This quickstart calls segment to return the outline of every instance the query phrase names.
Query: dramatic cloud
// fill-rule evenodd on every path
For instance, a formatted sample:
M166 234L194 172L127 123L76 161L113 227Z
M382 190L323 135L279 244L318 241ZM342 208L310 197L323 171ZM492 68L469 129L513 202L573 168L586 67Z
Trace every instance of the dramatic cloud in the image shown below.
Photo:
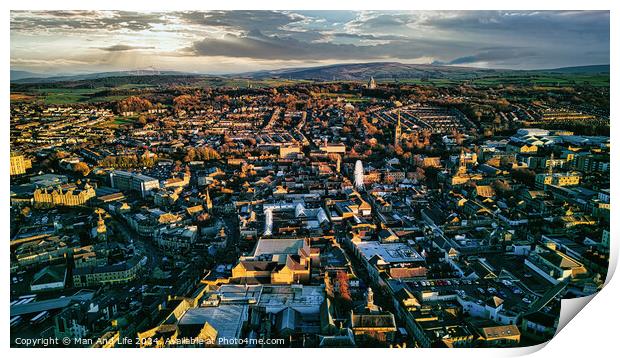
M98 49L106 51L113 52L129 51L136 50L149 49L153 49L156 47L150 46L131 46L127 45L117 44L118 45L114 45L106 47L99 47Z
M400 39L383 44L371 45L338 44L330 42L304 42L291 37L267 36L258 31L252 31L243 36L227 35L222 38L208 38L195 42L190 49L190 55L209 56L243 57L267 60L338 60L361 59L371 60L386 59L412 59L436 53L436 42L431 42L424 40L413 41ZM458 43L442 42L447 46L459 47Z
M12 65L28 71L27 59L35 63L63 63L63 60L84 63L94 58L100 59L96 64L80 66L81 71L90 71L134 68L146 62L156 67L170 66L174 69L204 72L212 70L232 72L286 65L301 66L341 62L392 61L485 67L540 68L609 63L609 11L214 11L156 12L144 13L120 11L12 11L11 16L11 51ZM150 50L147 59L138 50ZM100 57L102 51L109 52L109 56Z
M55 31L89 30L108 31L124 30L135 31L139 31L151 29L154 24L165 24L166 21L161 14L154 13L148 14L120 11L13 11L11 14L11 32L24 32L35 33L42 30L46 32Z
M470 11L463 11L442 16L426 18L421 24L440 29L470 34L491 34L497 36L511 35L521 39L526 38L533 40L537 38L547 39L557 37L569 40L571 36L578 41L586 39L597 40L604 40L609 39L609 12L601 11L535 11L525 12L491 11L478 12Z
M180 14L180 18L193 24L217 27L224 27L233 31L245 31L254 30L264 32L278 32L283 27L292 23L303 20L303 16L297 14L274 11L248 11L240 10L238 11L223 11L201 12L185 12Z
M531 50L515 48L488 48L490 49L485 49L475 54L459 57L452 60L446 63L452 65L460 65L480 63L505 62L516 58L523 59L536 56L536 52Z

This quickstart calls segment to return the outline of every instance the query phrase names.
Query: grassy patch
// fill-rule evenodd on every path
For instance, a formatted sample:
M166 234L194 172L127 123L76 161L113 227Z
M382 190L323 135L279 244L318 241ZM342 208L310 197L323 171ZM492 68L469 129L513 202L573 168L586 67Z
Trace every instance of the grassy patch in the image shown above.
M199 86L218 87L231 87L246 88L250 86L254 88L264 88L277 87L302 83L308 83L313 81L299 80L275 79L251 80L239 78L238 79L232 78L208 78L198 83Z
M89 96L99 91L103 90L103 88L99 89L81 89L59 88L44 88L42 89L38 89L34 91L35 95L46 104L69 104L87 101Z
M512 76L490 77L475 79L470 82L474 85L483 86L514 85L528 85L554 88L561 87L568 87L582 85L589 85L597 87L609 87L609 75L581 75L577 74L557 75L549 75L519 76Z
M39 88L33 90L27 94L34 96L39 100L46 104L50 104L63 105L75 103L84 103L105 102L118 101L131 95L127 94L121 95L110 94L108 87L98 87L94 88ZM141 89L153 87L153 86L146 84L123 84L113 88L115 89L122 90Z

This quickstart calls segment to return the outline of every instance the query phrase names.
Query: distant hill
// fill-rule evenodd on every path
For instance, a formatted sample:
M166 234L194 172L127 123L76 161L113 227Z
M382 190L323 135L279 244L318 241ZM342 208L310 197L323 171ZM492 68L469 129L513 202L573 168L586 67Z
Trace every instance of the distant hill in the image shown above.
M221 75L212 75L173 71L162 71L148 70L105 72L66 76L49 76L23 71L11 71L11 83L24 85L46 83L67 83L83 81L101 81L108 78L110 83L116 78L123 82L120 78L133 79L140 78L140 82L151 83L166 83L175 79L171 77L181 77L194 80L207 77L224 79L239 78L261 80L273 78L298 80L337 81L368 81L371 76L378 80L417 79L440 79L465 80L486 77L530 75L538 75L546 73L565 74L583 74L588 75L609 73L610 65L579 66L550 69L532 70L489 69L431 64L406 64L395 62L373 62L368 63L338 64L314 67L287 68Z
M563 73L564 74L598 74L596 73L605 74L610 74L610 65L587 65L589 66L583 66L565 67L559 68L538 70L535 72Z
M437 65L404 64L395 62L375 62L373 63L343 64L304 68L291 68L251 72L232 75L231 76L255 79L276 78L318 80L351 80L356 81L363 80L367 80L372 76L377 79L420 78L473 78L482 76L495 75L507 72L514 72L510 70L499 70Z
M136 71L125 71L105 72L63 76L45 76L43 75L22 77L13 79L13 72L24 72L28 74L33 74L25 71L11 71L11 82L19 84L38 83L68 82L77 81L100 79L104 78L119 77L146 76L200 76L191 73L176 71L165 71L143 70Z
M609 73L609 65L602 65L582 66L535 70L485 69L469 67L452 66L432 64L405 64L394 62L377 62L373 63L343 64L303 68L289 68L251 72L232 75L231 76L255 79L276 78L316 80L329 81L334 80L345 80L362 81L367 80L372 76L376 79L433 78L468 79L491 76L506 75L517 75L529 73L591 74L602 73Z
M48 81L44 78L19 80L11 82L11 91L20 92L40 88L88 89L93 89L105 87L108 88L115 88L125 85L141 85L149 87L168 86L172 85L177 86L189 86L209 78L198 75L133 75L129 76L117 76L101 77L89 79L65 80Z
M10 80L13 81L20 80L28 78L45 78L50 76L48 75L43 74L39 73L36 73L27 71L11 70L10 73Z

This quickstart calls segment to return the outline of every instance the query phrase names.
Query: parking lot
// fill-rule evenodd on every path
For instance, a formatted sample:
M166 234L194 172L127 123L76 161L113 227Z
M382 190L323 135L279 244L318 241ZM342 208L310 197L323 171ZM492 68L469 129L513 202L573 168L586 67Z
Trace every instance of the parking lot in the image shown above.
M406 282L410 289L414 291L426 291L447 292L451 291L463 295L479 296L484 298L495 296L502 298L508 305L508 307L527 307L538 298L534 295L523 292L523 290L510 280L481 280L459 279L439 279L437 280L414 280Z

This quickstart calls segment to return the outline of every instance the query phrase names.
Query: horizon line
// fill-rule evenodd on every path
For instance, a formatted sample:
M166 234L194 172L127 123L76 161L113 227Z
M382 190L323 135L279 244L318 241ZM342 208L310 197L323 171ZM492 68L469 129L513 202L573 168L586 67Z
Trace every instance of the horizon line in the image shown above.
M211 76L230 76L275 71L300 69L312 69L327 68L335 66L374 64L386 64L391 63L396 64L418 66L448 67L455 68L465 68L475 70L506 71L538 71L585 67L606 66L611 66L610 63L596 64L573 65L569 66L519 69L504 67L480 67L457 64L425 63L409 63L394 61L369 61L367 62L340 62L331 64L312 66L299 66L281 67L273 69L259 69L252 71L230 72L212 72L190 71L184 71L176 69L162 69L154 67L126 69L107 70L69 73L65 72L57 72L52 75L44 77L26 77L19 79L62 77L108 73L128 72L137 71L172 72L178 72L184 74L202 75ZM10 67L10 71L18 71L31 73L39 75L44 75L44 73L39 73L34 70L15 68Z

